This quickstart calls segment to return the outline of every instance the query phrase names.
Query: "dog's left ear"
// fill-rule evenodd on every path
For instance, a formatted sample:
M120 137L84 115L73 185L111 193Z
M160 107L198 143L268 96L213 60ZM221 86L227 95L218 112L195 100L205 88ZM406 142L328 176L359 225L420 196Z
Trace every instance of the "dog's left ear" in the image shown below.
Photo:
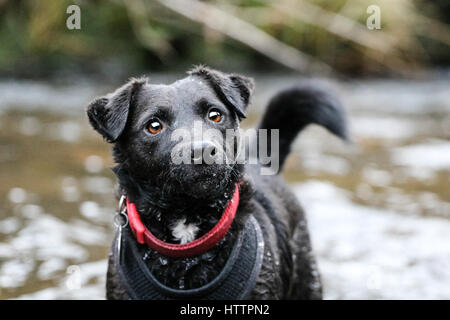
M240 119L246 117L246 113L254 87L254 83L253 79L243 76L235 74L226 74L216 70L214 70L204 66L199 66L188 72L189 75L194 76L198 76L206 80L208 83L214 90L220 99L229 107L236 112Z
M111 94L98 98L91 102L87 108L87 114L92 127L97 131L110 143L115 142L119 137L125 128L130 108L134 97L140 88L148 81L145 77L141 79L132 79L126 84Z

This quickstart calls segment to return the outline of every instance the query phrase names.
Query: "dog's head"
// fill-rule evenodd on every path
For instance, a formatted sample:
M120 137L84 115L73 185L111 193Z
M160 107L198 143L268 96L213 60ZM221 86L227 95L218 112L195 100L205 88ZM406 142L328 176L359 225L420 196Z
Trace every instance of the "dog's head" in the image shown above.
M166 192L182 193L198 198L222 192L239 177L236 171L240 167L235 165L229 155L237 152L238 136L227 140L227 131L238 129L240 120L245 117L253 86L251 79L236 74L227 74L204 67L197 67L189 72L187 77L169 85L155 85L148 83L148 79L133 79L113 93L95 100L88 106L87 112L91 125L109 142L114 144L115 159L118 164L117 169L125 170L136 181L144 181Z

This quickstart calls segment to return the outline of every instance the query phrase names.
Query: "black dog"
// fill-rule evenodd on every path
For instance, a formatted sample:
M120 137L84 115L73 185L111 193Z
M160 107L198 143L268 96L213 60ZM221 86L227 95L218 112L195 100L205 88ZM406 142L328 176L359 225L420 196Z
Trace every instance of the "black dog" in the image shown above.
M245 117L253 88L253 80L239 75L227 74L204 67L196 67L186 78L169 85L151 85L144 79L134 79L108 96L97 99L89 105L87 112L91 125L109 142L114 144L113 155L117 165L113 169L119 180L121 194L126 195L129 204L134 203L144 226L157 238L167 244L184 244L206 236L221 220L237 193L240 199L235 217L227 233L204 252L182 256L172 256L136 240L129 227L121 229L115 241L110 257L107 282L107 299L190 298L321 299L321 283L312 252L304 213L296 198L289 190L279 175L260 175L261 165L248 165L237 163L218 163L194 165L173 163L172 153L177 141L170 137L176 129L184 129L191 133L194 121L200 121L204 128L218 130L224 135L227 129L237 129L241 119ZM281 169L295 137L307 124L314 123L322 125L335 134L346 139L345 119L338 101L325 92L310 87L296 87L278 93L270 102L259 128L268 130L279 129L279 165ZM199 151L213 158L224 156L226 147L236 148L237 135L233 141L221 144L214 140L194 140L189 147L194 164ZM269 142L269 152L275 150ZM192 296L182 295L185 291Z

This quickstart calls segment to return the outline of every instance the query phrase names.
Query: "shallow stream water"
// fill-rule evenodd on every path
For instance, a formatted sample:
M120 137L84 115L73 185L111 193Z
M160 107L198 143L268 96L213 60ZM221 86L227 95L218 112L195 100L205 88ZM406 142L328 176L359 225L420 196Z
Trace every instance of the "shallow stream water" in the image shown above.
M352 144L343 143L319 127L311 126L297 139L283 174L306 209L313 245L323 279L325 299L450 298L450 237L450 79L442 79L419 82L386 80L345 82L313 80L333 90L342 98L350 120ZM111 91L114 87L85 82L76 85L4 80L0 82L0 233L0 299L104 299L106 259L113 232L113 214L117 204L113 194L115 179L109 167L113 165L110 155L110 148L88 125L83 109L93 97ZM253 106L244 126L256 125L267 100L277 89L302 81L292 77L256 76L257 84Z

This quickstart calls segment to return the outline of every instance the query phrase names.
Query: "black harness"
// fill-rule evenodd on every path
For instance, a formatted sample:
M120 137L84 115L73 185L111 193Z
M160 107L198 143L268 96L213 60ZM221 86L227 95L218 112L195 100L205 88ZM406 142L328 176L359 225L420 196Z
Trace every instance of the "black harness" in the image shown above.
M264 243L261 229L256 219L250 214L238 236L229 258L218 276L204 286L194 289L182 290L170 288L158 281L148 269L138 248L139 244L135 240L129 227L119 228L115 238L113 250L117 253L114 257L115 267L125 287L130 299L143 300L188 299L229 300L247 299L255 284L260 272L263 257Z

